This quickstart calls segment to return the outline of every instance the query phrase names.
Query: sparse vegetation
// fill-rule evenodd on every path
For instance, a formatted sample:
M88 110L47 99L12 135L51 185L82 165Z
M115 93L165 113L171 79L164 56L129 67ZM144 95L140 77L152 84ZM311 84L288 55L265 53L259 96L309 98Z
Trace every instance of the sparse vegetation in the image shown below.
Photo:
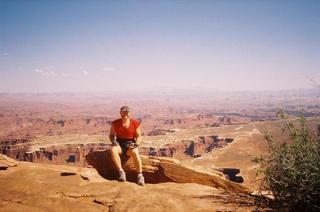
M306 127L306 121L303 115L299 118L299 124L294 124L290 121L285 113L280 113L279 115L284 122L283 132L288 133L290 137L290 142L276 142L271 134L264 135L268 142L269 154L255 159L255 161L260 163L261 167L259 171L264 174L264 178L262 182L261 189L271 191L274 198L273 203L277 203L276 206L285 209L296 211L320 211L320 140L319 131L313 135Z

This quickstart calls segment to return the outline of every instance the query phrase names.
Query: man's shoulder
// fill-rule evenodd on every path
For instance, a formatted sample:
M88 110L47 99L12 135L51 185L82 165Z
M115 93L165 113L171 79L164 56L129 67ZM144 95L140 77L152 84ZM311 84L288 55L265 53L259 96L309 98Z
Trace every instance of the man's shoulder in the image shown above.
M140 124L140 121L137 119L130 119L130 120L137 128Z
M121 119L117 119L113 121L112 120L112 125L118 124L122 122L122 120Z

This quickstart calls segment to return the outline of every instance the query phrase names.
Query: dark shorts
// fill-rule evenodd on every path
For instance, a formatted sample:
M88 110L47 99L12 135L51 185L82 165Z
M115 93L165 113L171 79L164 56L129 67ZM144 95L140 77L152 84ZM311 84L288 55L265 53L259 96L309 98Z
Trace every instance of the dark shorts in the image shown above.
M122 153L125 154L126 154L127 151L130 147L134 141L135 140L117 140L117 141L119 144L122 150Z

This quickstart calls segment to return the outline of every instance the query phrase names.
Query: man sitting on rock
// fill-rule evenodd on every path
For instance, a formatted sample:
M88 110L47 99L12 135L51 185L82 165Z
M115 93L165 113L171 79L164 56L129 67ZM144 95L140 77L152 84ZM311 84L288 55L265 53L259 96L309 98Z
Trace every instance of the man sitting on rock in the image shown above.
M119 181L123 182L126 181L126 175L121 165L121 161L120 154L125 154L133 159L134 164L138 173L137 184L143 186L145 183L144 178L142 172L142 164L137 147L139 146L141 139L140 121L134 119L130 119L129 116L130 110L128 106L122 106L120 109L120 113L121 119L113 120L110 131L110 141L112 142L111 155L112 159L114 162L119 172Z

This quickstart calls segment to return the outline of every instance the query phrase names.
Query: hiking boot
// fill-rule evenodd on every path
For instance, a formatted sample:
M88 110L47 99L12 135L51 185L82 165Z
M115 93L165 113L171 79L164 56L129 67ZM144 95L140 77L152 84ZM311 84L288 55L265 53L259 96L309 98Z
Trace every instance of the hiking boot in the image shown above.
M120 171L119 174L119 181L121 182L125 182L126 180L126 175L124 171Z
M145 185L145 181L143 175L142 174L138 174L138 178L137 183L138 185L143 186Z

